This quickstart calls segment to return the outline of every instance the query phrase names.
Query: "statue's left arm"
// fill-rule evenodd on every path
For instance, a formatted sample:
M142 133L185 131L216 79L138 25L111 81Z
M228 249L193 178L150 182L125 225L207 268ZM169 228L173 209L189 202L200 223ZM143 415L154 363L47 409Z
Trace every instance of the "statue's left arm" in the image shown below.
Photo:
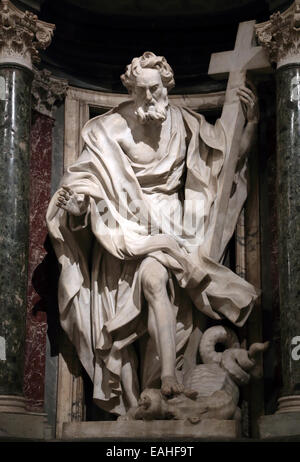
M250 151L254 140L258 122L259 120L259 109L257 97L254 88L250 89L249 87L244 86L239 88L237 94L239 97L242 104L243 109L246 121L242 135L240 146L239 158L239 162L243 162Z

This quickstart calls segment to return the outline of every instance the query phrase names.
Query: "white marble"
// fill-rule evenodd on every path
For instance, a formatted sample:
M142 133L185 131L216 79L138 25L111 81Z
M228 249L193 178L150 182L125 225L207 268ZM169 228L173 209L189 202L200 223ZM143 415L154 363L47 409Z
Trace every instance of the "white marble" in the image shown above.
M278 68L288 64L296 63L300 63L300 0L295 0L291 6L288 9L281 13L277 12L270 16L270 20L255 26L258 39L260 43L265 50L269 57L270 61L276 63Z
M228 107L214 126L207 123L204 117L189 110L169 104L168 91L174 84L173 72L165 59L148 52L134 59L121 79L129 91L131 99L105 114L87 122L82 132L84 149L77 161L68 167L60 188L51 200L47 215L48 228L61 266L59 298L61 324L76 348L81 361L94 384L94 401L103 409L122 415L137 404L142 391L151 388L159 388L164 399L181 399L184 383L180 377L179 354L188 344L194 328L192 313L218 320L226 318L239 327L246 322L258 293L254 287L222 265L222 255L233 232L246 196L247 188L245 177L247 156L258 119L257 101L254 93L243 85L235 89L234 98L241 101L248 122L238 138L234 130L226 130ZM234 167L234 176L228 176L230 194L225 201L227 211L217 251L210 245L216 222L212 218L216 203L224 203L222 183L233 136L239 149L230 165ZM139 378L137 374L138 356L141 361ZM211 258L214 252L218 257Z
M147 421L115 422L75 422L64 424L63 431L63 439L67 441L70 440L101 440L114 442L131 439L135 440L147 441L152 439L165 442L172 438L177 438L177 442L181 438L196 438L197 440L213 438L215 439L235 439L239 437L241 432L239 422L232 420L231 421L212 419L205 419L196 424L188 423L184 421L169 421L161 420L155 422L154 426L152 422ZM185 443L186 447L188 445L192 446L192 443Z
M34 78L32 84L32 89L31 91L33 104L32 105L33 109L40 113L48 116L53 118L53 112L56 108L57 105L61 103L64 99L66 95L68 84L68 82L64 79L57 78L52 75L51 72L45 69L41 70L34 68Z
M257 377L257 369L258 365L255 358L259 352L264 352L268 347L268 341L264 344L258 343L252 344L248 351L241 348L235 333L230 329L220 326L215 326L206 330L200 339L199 350L202 363L196 364L187 371L180 380L184 386L184 391L177 396L167 397L158 389L146 389L142 392L137 406L131 408L125 416L119 417L119 421L144 420L183 420L195 424L204 419L235 420L241 421L241 411L238 406L239 398L239 386L244 386L249 383L251 376ZM223 352L216 352L217 343L225 348Z
M48 23L38 20L37 16L30 12L26 11L24 12L15 7L9 0L1 0L0 7L0 16L1 20L0 35L0 63L15 63L26 67L32 70L32 63L37 63L40 61L39 54L39 50L47 48L51 43L53 32L55 28L54 24Z
M224 161L224 167L220 175L219 185L220 193L215 203L214 212L212 218L211 234L207 239L207 245L209 248L209 254L214 258L218 260L222 258L224 229L228 215L228 207L230 207L230 198L238 161L240 154L241 148L240 144L243 132L245 138L244 121L244 112L241 103L244 99L240 99L239 88L247 84L251 86L250 78L247 74L247 71L258 71L263 72L270 69L270 64L264 49L260 46L254 46L253 43L255 33L254 26L256 21L247 21L239 24L234 50L212 54L209 67L208 73L215 78L223 78L228 75L228 80L221 120L227 135L227 142L226 153ZM247 130L253 131L248 115ZM258 117L257 114L250 120L257 121Z

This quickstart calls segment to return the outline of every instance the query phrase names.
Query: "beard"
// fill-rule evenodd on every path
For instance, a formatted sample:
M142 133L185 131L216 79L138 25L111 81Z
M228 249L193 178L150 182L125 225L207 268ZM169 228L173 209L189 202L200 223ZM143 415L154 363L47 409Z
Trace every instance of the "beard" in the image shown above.
M138 120L141 124L145 124L153 122L162 122L166 120L167 114L168 100L167 96L163 96L157 101L153 101L149 104L144 102L136 106L135 115L137 116Z

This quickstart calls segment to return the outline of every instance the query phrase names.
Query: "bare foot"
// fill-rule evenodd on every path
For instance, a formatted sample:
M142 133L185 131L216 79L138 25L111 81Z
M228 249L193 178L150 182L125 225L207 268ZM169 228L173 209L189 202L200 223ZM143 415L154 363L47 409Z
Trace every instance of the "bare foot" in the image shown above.
M184 391L184 388L182 384L179 384L174 376L164 376L166 377L162 377L161 382L162 380L161 388L161 392L164 396L169 397L180 394Z

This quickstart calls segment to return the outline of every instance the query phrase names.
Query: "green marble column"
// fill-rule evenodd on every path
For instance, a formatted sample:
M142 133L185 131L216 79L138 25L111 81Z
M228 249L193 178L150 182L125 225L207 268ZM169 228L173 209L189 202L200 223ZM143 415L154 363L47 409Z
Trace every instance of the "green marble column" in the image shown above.
M281 330L281 336L283 383L282 398L279 402L279 411L287 400L283 397L300 395L300 355L295 348L300 339L300 63L292 63L277 68L277 150L278 214L279 250Z
M282 363L281 372L283 385L278 403L278 409L275 415L262 417L260 433L262 437L300 435L300 280L300 127L300 0L295 0L285 11L272 14L270 20L255 26L258 39L272 63L277 66L276 74L277 86L277 185L278 235L279 284L280 294L280 337L282 356Z
M5 63L0 65L0 194L1 198L0 217L0 337L1 344L0 359L0 395L16 395L22 396L23 380L23 370L25 335L26 298L29 222L29 177L31 94L32 71L26 67Z
M41 21L32 12L18 10L9 0L0 0L0 196L0 358L0 428L9 437L44 438L45 415L26 413L26 402L23 396L24 357L26 328L25 322L27 299L27 272L29 237L29 178L31 99L31 85L33 77L33 62L39 62L39 50L44 49L50 44L55 26Z

